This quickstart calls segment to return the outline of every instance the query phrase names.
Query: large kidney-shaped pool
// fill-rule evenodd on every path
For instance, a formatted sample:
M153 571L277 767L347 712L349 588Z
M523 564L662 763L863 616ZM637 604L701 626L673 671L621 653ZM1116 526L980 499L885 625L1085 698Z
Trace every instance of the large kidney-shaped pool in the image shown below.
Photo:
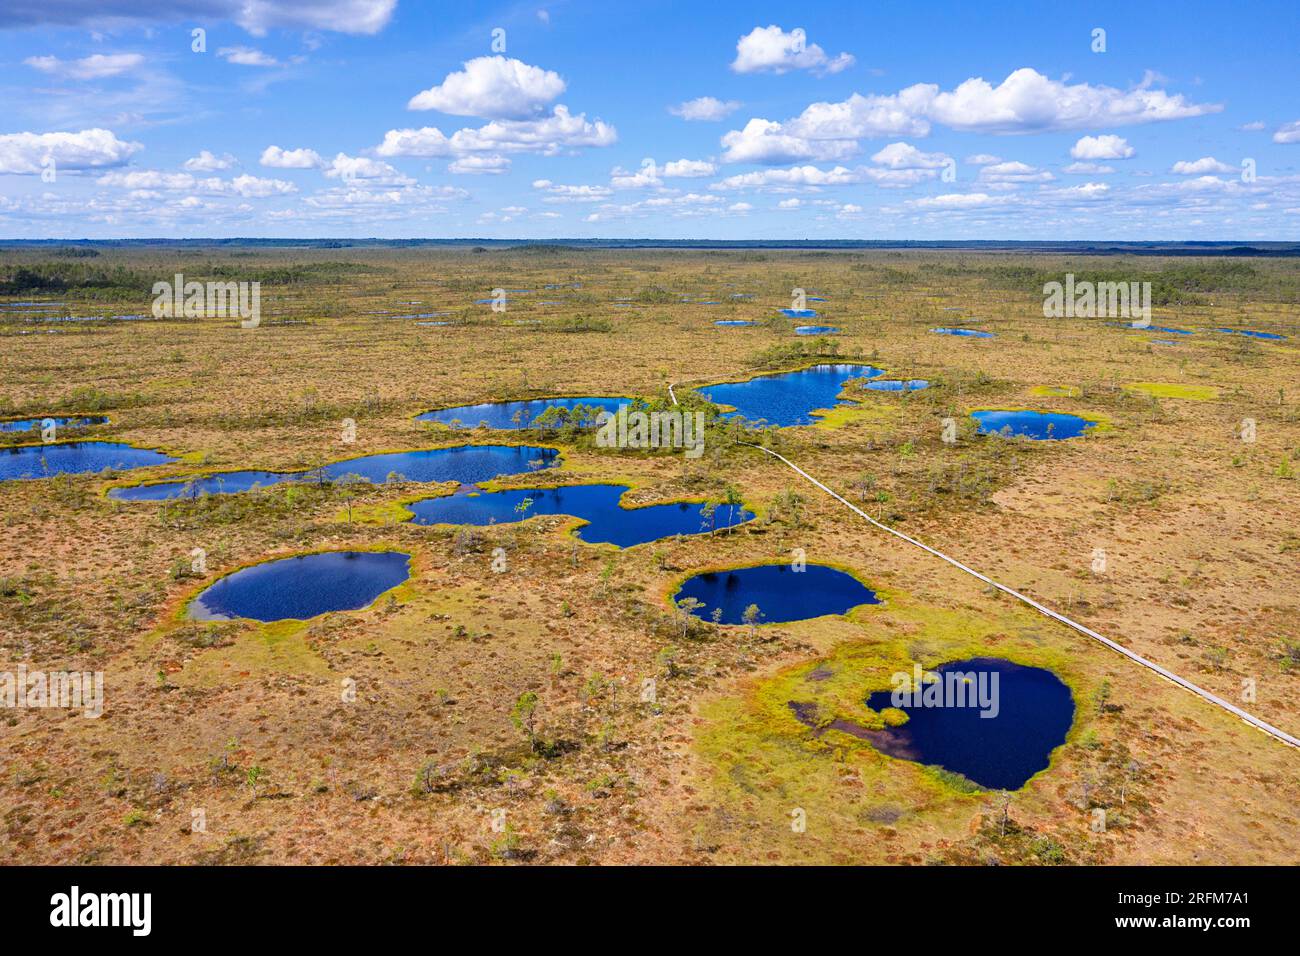
M530 446L467 445L443 448L370 455L330 463L318 472L229 471L175 481L115 488L108 493L111 498L130 501L163 500L207 494L231 494L291 481L310 481L319 476L331 481L354 475L371 482L383 483L392 475L413 482L445 482L476 483L503 475L526 473L558 464L559 452L555 449Z
M0 447L0 481L41 479L64 473L76 474L101 472L105 470L122 471L169 463L177 460L161 452L117 442L84 441L74 442Z
M676 535L690 535L726 529L750 520L755 516L741 506L718 505L709 514L701 503L677 502L630 507L623 507L619 500L630 487L616 484L595 484L485 492L465 488L453 495L423 499L407 506L417 524L455 524L486 525L491 523L520 521L535 515L571 515L588 521L579 531L582 541L628 547Z
M736 409L726 416L739 415L750 421L765 420L769 425L783 426L806 425L814 421L813 410L829 409L837 404L839 395L845 383L854 378L871 378L885 374L883 370L869 365L847 363L818 365L804 370L759 376L743 382L727 383L701 387L697 390L713 403L732 406Z
M195 598L190 607L190 617L202 620L221 620L249 618L265 622L289 619L305 620L327 612L359 609L370 605L382 594L409 578L410 555L400 552L332 551L283 558L244 568L220 579Z
M940 766L964 776L984 788L1013 790L1022 787L1032 776L1048 767L1052 751L1063 743L1073 721L1075 706L1068 686L1049 670L1019 665L1003 659L977 658L946 663L933 669L930 683L923 682L920 693L882 691L871 694L865 703L874 711L895 706L909 716L904 724L861 734L882 752L901 759Z

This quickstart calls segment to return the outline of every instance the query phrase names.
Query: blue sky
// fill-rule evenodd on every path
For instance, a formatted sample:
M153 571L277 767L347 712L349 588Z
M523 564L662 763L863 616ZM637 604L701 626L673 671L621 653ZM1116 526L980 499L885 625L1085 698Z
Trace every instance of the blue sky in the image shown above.
M411 0L13 0L0 9L0 237L516 237L1098 239L1300 239L1300 18L1293 2L1225 4L892 3L416 3Z

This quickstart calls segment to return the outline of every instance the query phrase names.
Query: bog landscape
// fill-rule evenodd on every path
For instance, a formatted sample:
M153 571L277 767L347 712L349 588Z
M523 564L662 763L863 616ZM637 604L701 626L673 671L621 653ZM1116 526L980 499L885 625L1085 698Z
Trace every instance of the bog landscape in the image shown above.
M718 899L742 893L772 903L854 910L863 885L889 894L871 941L901 947L997 933L1005 943L1150 929L1283 931L1295 921L1288 881L1300 856L1300 43L1294 0L1047 3L601 3L590 0L46 0L0 4L0 879L5 930L190 940L196 925L299 947L406 926L423 940L438 904L458 923L496 929L500 912L580 915L586 935L623 942L642 926L708 921L733 949L774 920L717 920Z
M1300 787L1290 735L1300 732L1300 514L1299 259L1285 256L971 249L613 248L565 244L226 243L13 245L0 252L0 654L45 694L83 694L80 711L29 696L0 715L0 837L9 859L32 863L744 863L1050 864L1295 863ZM1150 318L1045 314L1045 286L1149 282ZM927 707L928 692L966 694L973 707Z

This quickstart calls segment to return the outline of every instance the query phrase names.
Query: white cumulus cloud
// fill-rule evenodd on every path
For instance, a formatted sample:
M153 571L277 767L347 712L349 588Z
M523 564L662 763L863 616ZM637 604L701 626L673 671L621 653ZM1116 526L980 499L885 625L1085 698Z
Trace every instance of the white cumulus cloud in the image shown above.
M382 156L458 156L470 153L534 152L544 155L554 155L584 147L601 147L611 145L617 141L617 133L614 127L600 120L588 121L585 114L572 115L564 105L558 105L550 116L534 120L495 120L481 127L461 129L449 137L435 127L389 130L375 152Z
M306 148L285 150L276 145L271 145L264 150L260 158L260 164L267 167L293 169L305 169L321 167L325 164L322 158L316 151Z
M716 170L715 165L710 162L698 160L682 159L666 163L662 170L662 175L667 178L698 178L712 175Z
M1077 160L1115 160L1132 158L1137 152L1124 138L1112 134L1097 136L1085 136L1079 139L1070 150L1071 157Z
M1171 169L1172 173L1184 175L1202 175L1214 173L1230 173L1237 172L1236 168L1228 164L1219 161L1213 157L1207 157L1192 161L1176 161Z
M144 57L140 54L129 53L125 54L96 54L79 59L66 61L52 55L27 57L23 62L27 65L44 73L80 80L105 78L115 76L135 69L144 63Z
M1300 119L1283 125L1274 133L1272 138L1273 142L1280 144L1287 144L1300 143Z
M795 70L812 70L822 73L837 73L854 64L854 56L844 52L831 59L819 45L808 42L805 31L800 27L787 32L775 24L767 27L757 27L737 41L737 55L730 68L737 73L770 72L780 74Z
M34 133L24 132L0 135L0 173L21 174L37 174L47 167L41 164L48 159L54 163L56 170L80 170L119 166L125 163L129 157L143 148L142 143L119 140L112 131L100 127L73 132Z
M397 0L186 0L180 3L169 0L41 0L37 2L9 3L0 8L0 27L61 26L95 26L104 22L125 21L231 20L252 34L262 36L272 29L309 29L368 35L378 33L391 19Z
M980 182L994 184L1013 184L1052 181L1055 177L1049 172L1018 161L1010 161L989 165L982 168L979 175Z
M197 156L189 158L182 164L184 169L193 172L209 172L220 171L232 168L237 162L234 156L228 153L217 156L208 150L204 149Z
M733 100L723 101L711 96L703 96L668 107L668 112L685 120L692 121L720 121L739 108L742 104L738 101Z
M504 156L471 154L459 158L448 165L448 171L455 174L502 174L508 171L511 165L511 160Z
M535 116L565 91L565 83L558 73L524 63L519 60L498 55L479 57L466 62L462 70L448 75L442 83L412 97L407 108L414 110L435 110L452 115L502 119L523 120Z
M232 46L217 49L217 56L233 64L246 66L263 67L277 67L281 65L277 59L258 49L245 46Z
M886 146L871 157L873 162L895 170L910 169L930 169L942 167L950 161L950 157L942 153L926 153L909 144L902 142L896 142Z

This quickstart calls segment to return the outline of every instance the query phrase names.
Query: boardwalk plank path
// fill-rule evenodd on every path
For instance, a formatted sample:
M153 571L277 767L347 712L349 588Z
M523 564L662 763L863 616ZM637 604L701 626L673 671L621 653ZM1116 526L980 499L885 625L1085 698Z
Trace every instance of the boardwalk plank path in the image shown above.
M1251 726L1292 747L1300 748L1300 739L1258 718L1239 707L1129 649L1115 641L1053 610L1025 595L973 569L950 556L872 518L864 511L778 453L763 446L747 442L736 443L757 449L779 460L803 478L854 512L873 526L933 555L1074 630L1101 643L1131 660L1232 714ZM673 404L678 404L672 384L667 387Z

